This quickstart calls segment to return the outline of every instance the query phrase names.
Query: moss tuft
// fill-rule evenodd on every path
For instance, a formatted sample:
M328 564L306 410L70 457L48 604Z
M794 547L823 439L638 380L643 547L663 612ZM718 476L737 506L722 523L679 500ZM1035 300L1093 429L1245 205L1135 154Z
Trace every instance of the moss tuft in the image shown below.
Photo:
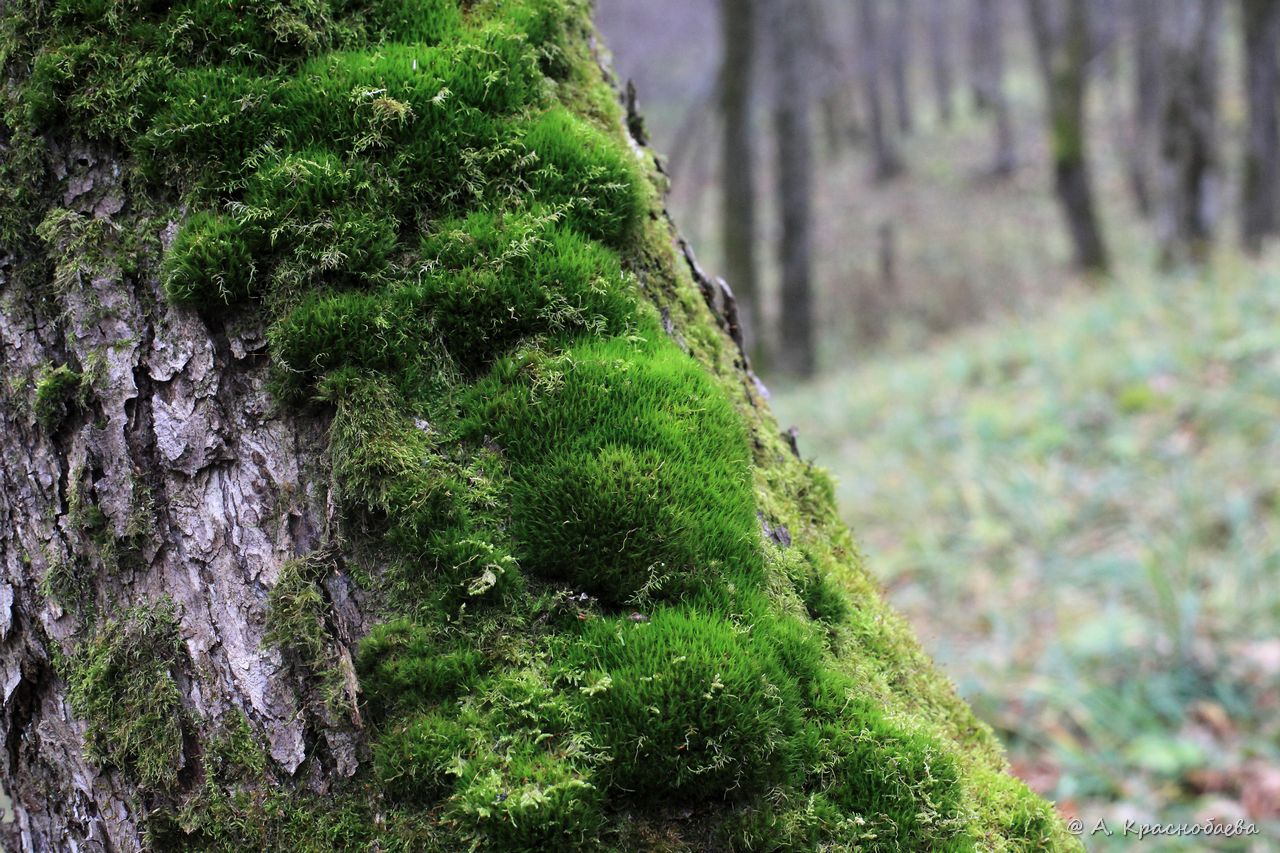
M72 413L84 403L84 376L66 364L55 367L48 365L36 379L34 409L36 419L48 433L55 433Z
M86 751L91 760L118 768L143 787L163 790L175 787L183 751L183 711L174 673L181 659L183 647L178 634L178 626L170 606L139 606L104 622L65 659L59 672L69 684L69 700L77 715L87 722Z
M510 465L510 503L517 558L528 572L565 580L613 605L624 604L643 589L659 586L667 599L734 580L759 579L762 568L754 501L748 479L746 442L738 416L699 366L669 343L649 345L614 339L575 346L556 358L530 353L500 362L487 378L475 386L465 407L471 413L465 429L476 441L487 434L500 444Z

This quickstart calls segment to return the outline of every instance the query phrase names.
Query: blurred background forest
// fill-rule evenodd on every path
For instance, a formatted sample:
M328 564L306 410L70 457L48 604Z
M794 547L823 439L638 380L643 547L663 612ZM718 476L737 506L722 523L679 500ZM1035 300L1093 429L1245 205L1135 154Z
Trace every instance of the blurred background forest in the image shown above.
M1125 849L1122 821L1250 820L1260 833L1247 839L1147 839L1144 849L1273 850L1280 839L1280 257L1280 34L1280 0L599 0L597 17L623 81L633 82L653 145L666 156L673 212L710 274L723 276L737 293L750 351L784 422L798 426L802 450L837 475L842 507L882 584L965 695L1008 745L1015 772L1088 826L1106 818L1117 835L1089 837L1090 849Z

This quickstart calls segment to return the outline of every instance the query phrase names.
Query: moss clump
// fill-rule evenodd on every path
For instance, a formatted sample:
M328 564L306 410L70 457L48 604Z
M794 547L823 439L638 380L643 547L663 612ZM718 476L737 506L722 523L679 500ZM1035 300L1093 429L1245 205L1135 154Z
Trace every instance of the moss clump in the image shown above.
M183 738L182 700L173 676L183 654L177 623L169 607L140 605L104 622L63 661L59 671L69 684L69 699L76 714L87 722L86 749L91 760L118 768L145 788L172 789L182 762Z
M84 393L84 376L66 364L55 367L49 364L36 379L34 409L36 419L47 432L53 433L58 430L74 410L83 405Z
M326 575L337 569L337 549L330 544L306 556L288 561L281 567L280 576L268 597L267 629L263 642L279 648L290 662L299 668L303 676L317 691L323 707L336 718L351 712L353 700L347 693L346 678L327 623L328 603L322 591L321 585Z
M531 182L534 196L545 204L564 203L568 208L568 223L589 236L618 246L633 234L645 204L644 185L638 178L635 159L613 139L563 108L548 110L529 125L523 137L524 145L537 159Z
M662 609L649 622L622 626L601 620L595 623L576 646L587 670L608 677L609 686L584 701L586 712L615 759L606 771L612 787L646 798L684 801L723 797L732 790L764 790L789 778L790 741L800 727L803 705L794 676L786 672L780 661L725 618L676 609Z
M226 306L243 300L254 294L258 271L254 242L241 224L224 215L202 212L193 215L179 232L170 251L165 258L162 276L166 293L173 302L207 308Z
M477 440L486 433L499 443L510 465L511 526L522 566L545 577L563 579L615 606L625 603L642 590L659 586L668 599L731 582L758 581L762 565L754 503L748 478L746 440L737 414L703 371L670 343L644 344L617 338L578 345L553 358L535 352L502 361L471 393L466 431Z

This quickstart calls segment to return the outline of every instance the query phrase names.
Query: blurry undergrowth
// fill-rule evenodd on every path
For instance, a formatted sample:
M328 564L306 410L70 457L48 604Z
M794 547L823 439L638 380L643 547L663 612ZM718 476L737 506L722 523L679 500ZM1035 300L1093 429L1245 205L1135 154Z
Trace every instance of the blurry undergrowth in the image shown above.
M1280 603L1280 282L1273 266L1257 267L1223 260L1201 277L1138 277L1097 296L1069 299L1044 319L977 331L910 358L880 359L783 396L776 402L785 422L800 423L803 445L838 475L841 506L895 600L983 718L1004 734L1018 773L1091 825L1097 818L1257 820L1265 838L1280 831L1280 642L1274 638ZM1175 849L1207 849L1202 837Z

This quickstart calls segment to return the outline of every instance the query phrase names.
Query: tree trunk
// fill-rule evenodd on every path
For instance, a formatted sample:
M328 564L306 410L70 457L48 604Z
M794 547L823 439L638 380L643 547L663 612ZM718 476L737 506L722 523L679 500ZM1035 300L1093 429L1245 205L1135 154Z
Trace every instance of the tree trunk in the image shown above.
M928 32L930 51L930 65L939 118L944 125L949 125L953 119L954 111L953 78L951 48L949 29L955 23L951 16L952 4L949 0L930 0L928 8Z
M1241 19L1244 45L1245 89L1248 123L1244 141L1241 222L1243 243L1246 250L1255 254L1261 250L1264 239L1280 231L1280 0L1244 0Z
M1204 261L1210 249L1218 217L1217 86L1218 48L1221 5L1217 0L1173 0L1161 4L1159 51L1160 87L1157 231L1163 264L1170 266Z
M909 0L897 0L893 5L893 16L891 21L890 36L886 43L898 130L904 137L913 133L914 122L910 87L912 6Z
M1155 208L1155 189L1159 151L1160 106L1161 102L1160 45L1160 0L1130 0L1131 28L1134 48L1133 101L1133 134L1130 149L1130 183L1138 210L1144 216L1153 216Z
M812 375L816 368L812 265L813 186L814 172L806 30L802 0L777 0L771 4L774 60L777 77L773 109L777 152L777 195L780 218L779 259L780 337L776 363L780 373L802 377Z
M760 300L755 253L756 238L755 167L752 120L752 72L756 41L755 0L721 0L720 7L724 53L720 87L720 109L723 125L721 163L722 207L721 211L722 243L726 276L738 295L740 316L744 335L750 349L756 349Z
M981 109L990 110L993 116L994 143L991 174L997 177L1005 177L1016 171L1016 152L1012 119L1004 84L1004 39L1003 22L999 0L974 0L971 43L973 55L975 102Z
M715 850L837 846L856 828L892 849L1081 849L1051 808L1009 775L1000 749L880 598L835 510L830 485L780 430L745 359L732 291L705 276L661 207L661 168L607 82L584 6L574 3L439 4L430 16L373 2L258 4L192 21L202 4L78 5L75 15L39 0L9 0L0 7L6 81L0 138L0 660L4 675L2 783L14 805L4 844L16 851L471 850ZM796 145L787 177L809 190L804 110L782 123ZM807 207L786 230L807 240ZM804 73L793 68L783 81L802 94Z
M882 76L884 65L884 45L880 34L878 0L857 0L858 20L859 68L867 107L868 127L872 143L873 175L877 181L887 181L901 174L904 168L895 133L885 114Z
M1055 20L1054 11L1045 0L1028 0L1029 17L1045 83L1055 190L1072 240L1077 268L1098 273L1107 269L1108 259L1097 217L1087 160L1086 96L1090 35L1087 0L1066 0L1063 21Z

